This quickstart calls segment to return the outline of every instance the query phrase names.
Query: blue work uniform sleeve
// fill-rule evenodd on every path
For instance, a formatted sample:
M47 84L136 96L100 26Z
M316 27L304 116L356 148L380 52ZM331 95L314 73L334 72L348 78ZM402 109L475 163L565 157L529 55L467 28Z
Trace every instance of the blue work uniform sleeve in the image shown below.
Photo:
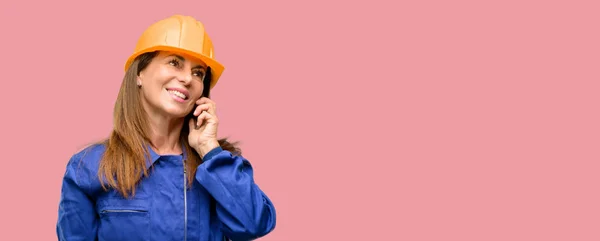
M276 212L273 204L264 192L255 184L253 176L253 169L249 162L241 156L235 156L220 147L216 147L204 156L204 161L198 168L196 174L196 178L199 182L213 197L216 201L216 211L219 219L223 225L222 230L227 237L233 240L251 240L264 236L270 232L275 228L276 220Z
M95 214L93 201L90 200L84 190L83 179L80 175L82 169L78 169L79 159L74 157L68 163L63 179L60 199L59 204L57 225L56 230L59 241L92 241L96 240L97 224L97 219Z

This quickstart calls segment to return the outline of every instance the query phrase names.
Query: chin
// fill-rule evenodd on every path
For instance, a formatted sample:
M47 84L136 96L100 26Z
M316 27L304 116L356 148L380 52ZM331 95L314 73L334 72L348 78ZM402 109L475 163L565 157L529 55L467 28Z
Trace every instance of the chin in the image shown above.
M165 107L164 112L173 117L180 118L180 117L184 117L192 110L188 111L184 109L178 108L166 108Z

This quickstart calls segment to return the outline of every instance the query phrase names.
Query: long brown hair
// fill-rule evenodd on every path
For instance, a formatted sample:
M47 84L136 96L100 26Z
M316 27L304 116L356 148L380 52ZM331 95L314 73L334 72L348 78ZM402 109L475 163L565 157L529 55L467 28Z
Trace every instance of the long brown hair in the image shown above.
M150 157L147 147L152 144L149 138L149 127L144 109L141 102L140 93L136 83L138 74L145 68L159 52L151 52L140 55L131 65L125 74L114 106L113 117L113 129L109 137L101 142L106 148L99 165L98 176L104 189L108 186L115 189L126 198L135 195L136 186L141 179L148 176L147 161ZM198 153L189 145L187 136L189 132L188 123L190 117L186 117L181 133L180 138L187 154L187 162L188 182L191 187L197 167L202 161ZM236 143L230 143L226 137L218 140L221 147L225 150L231 151L235 156L242 153Z

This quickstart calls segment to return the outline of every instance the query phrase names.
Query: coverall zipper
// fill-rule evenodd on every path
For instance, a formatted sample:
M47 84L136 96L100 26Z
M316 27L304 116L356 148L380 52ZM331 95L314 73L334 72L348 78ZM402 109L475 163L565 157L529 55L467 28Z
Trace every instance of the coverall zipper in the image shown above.
M183 183L184 201L184 241L187 241L187 180L186 173L187 175L186 168L186 162L187 161L183 160Z

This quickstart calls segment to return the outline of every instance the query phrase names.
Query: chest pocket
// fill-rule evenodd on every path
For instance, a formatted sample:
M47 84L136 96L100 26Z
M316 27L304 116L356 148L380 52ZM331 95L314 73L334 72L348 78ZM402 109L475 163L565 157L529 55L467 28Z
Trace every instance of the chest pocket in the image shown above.
M98 200L97 207L99 217L98 236L99 240L124 241L142 241L149 240L150 234L150 204L149 199L136 197L130 200L116 197L108 197L102 200Z

